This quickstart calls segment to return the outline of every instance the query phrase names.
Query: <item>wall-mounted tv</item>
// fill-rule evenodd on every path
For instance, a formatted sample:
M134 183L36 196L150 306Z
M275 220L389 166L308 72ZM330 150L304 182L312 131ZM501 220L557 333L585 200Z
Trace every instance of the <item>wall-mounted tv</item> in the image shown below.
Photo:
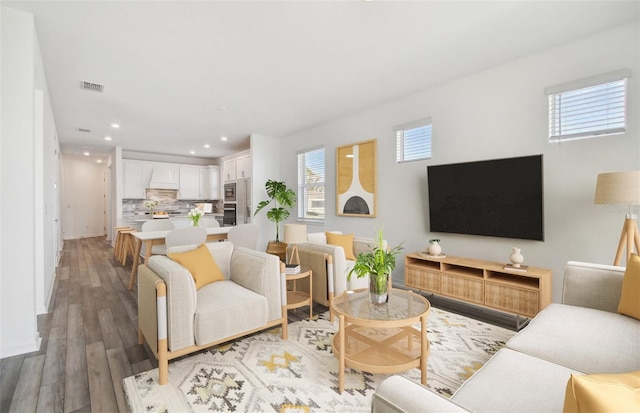
M544 241L543 206L543 155L529 156L431 166L427 166L430 232L438 232L477 235Z

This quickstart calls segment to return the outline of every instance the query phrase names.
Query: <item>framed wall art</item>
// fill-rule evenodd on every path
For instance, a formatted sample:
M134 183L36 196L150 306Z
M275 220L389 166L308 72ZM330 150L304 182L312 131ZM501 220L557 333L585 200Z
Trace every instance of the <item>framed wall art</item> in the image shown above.
M336 215L341 216L370 217L376 217L377 211L377 140L374 139L338 147L336 151L336 193Z

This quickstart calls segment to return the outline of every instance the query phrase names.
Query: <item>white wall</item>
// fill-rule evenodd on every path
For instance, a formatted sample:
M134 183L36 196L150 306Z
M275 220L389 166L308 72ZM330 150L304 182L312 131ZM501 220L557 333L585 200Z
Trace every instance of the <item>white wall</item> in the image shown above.
M280 164L278 160L280 157L280 139L257 134L252 134L250 138L250 142L252 161L252 202L251 209L253 214L259 202L268 199L265 188L266 181L270 179L277 180L281 180ZM260 234L257 246L258 250L265 251L270 240L275 240L276 229L275 224L267 219L265 209L253 218L253 223L260 225ZM295 176L293 181L286 182L288 186L295 188L297 180ZM280 222L280 233L282 237L283 225Z
M326 219L324 228L309 227L309 231L335 229L373 237L375 228L384 226L385 236L393 246L403 242L406 252L424 250L430 238L440 238L445 254L506 262L513 246L521 246L526 264L553 269L553 301L560 301L564 266L569 259L609 264L613 262L624 218L624 212L593 205L593 199L597 174L603 172L640 169L639 95L640 29L636 22L500 66L285 137L279 147L282 178L290 185L296 182L296 152L323 143L326 151ZM438 233L429 233L426 176L426 165L500 158L532 154L544 154L545 242ZM545 87L622 68L632 69L628 99L628 131L624 134L549 145L547 135L547 99L544 93ZM373 138L378 139L378 218L339 217L335 215L335 149L339 146ZM433 121L433 156L431 160L396 165L394 126L429 116ZM401 259L394 274L394 283L403 284L404 263Z
M35 242L36 201L34 151L34 71L35 36L33 16L1 6L2 11L0 27L1 49L1 96L2 102L0 128L0 191L3 195L0 201L0 279L2 284L0 302L0 357L37 350L41 340L37 330L36 315L36 282L34 246Z
M105 178L108 168L105 164L99 164L93 161L74 158L63 155L62 160L62 227L64 239L74 239L101 236L105 235Z
M39 267L36 272L37 288L37 310L38 314L46 313L52 296L55 274L62 248L59 209L59 197L58 190L60 179L60 149L45 73L38 40L36 35L35 42L35 81L36 96L41 96L41 103L36 102L36 108L40 118L36 120L36 128L35 132L37 148L35 153L36 201L36 229L40 232L36 236L36 241L41 243L40 256L36 258L36 263Z

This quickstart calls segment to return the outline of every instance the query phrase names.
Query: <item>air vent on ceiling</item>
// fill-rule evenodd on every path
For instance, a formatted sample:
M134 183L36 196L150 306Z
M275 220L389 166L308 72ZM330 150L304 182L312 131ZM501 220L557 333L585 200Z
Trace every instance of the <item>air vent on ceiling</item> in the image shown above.
M104 90L104 85L102 85L95 83L84 81L82 81L81 84L82 89L90 90L102 93Z
M76 129L80 132L87 133L91 132L91 130L83 128L78 128Z

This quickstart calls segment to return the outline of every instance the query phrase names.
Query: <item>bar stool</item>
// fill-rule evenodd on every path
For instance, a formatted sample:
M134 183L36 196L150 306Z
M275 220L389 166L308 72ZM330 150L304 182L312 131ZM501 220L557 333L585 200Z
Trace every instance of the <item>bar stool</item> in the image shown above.
M135 254L135 240L132 234L138 231L134 230L131 230L133 231L128 231L124 233L124 244L121 265L125 266L128 257L131 256L133 261Z
M126 260L126 249L125 251L126 245L125 243L126 239L126 235L131 232L136 231L132 228L127 226L128 227L115 227L117 233L116 237L116 241L114 247L114 256L117 261L122 262L123 260L123 255Z

